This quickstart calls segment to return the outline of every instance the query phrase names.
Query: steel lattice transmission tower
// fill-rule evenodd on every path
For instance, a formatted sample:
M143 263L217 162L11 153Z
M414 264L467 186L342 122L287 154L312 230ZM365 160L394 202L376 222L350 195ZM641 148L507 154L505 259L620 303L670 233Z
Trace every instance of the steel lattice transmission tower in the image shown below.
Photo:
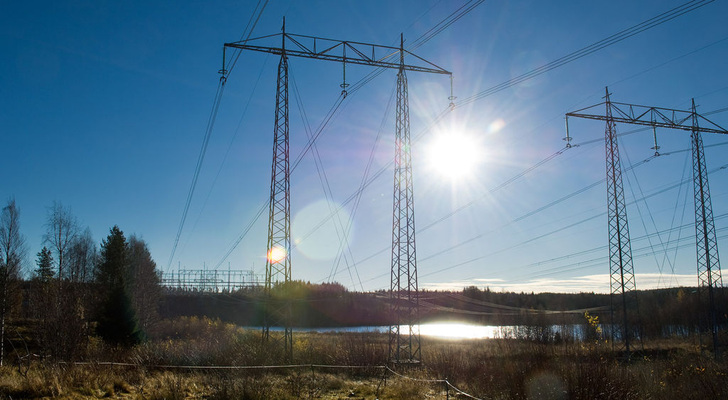
M281 56L278 66L274 132L273 155L269 204L269 214L265 280L265 294L268 304L263 331L263 337L265 341L270 340L270 326L284 326L284 351L286 356L289 360L292 355L292 332L290 324L291 310L290 305L285 299L285 291L291 279L291 252L290 229L290 177L289 154L289 113L288 90L288 63L285 47L285 39L281 45ZM279 292L284 298L282 302L273 299L273 289Z
M717 320L715 298L717 289L722 287L722 281L719 262L717 241L708 182L708 176L701 133L728 134L728 130L711 121L704 116L697 113L694 100L690 111L645 106L632 104L611 102L607 91L607 101L567 114L567 143L571 140L568 129L568 118L573 117L607 121L608 131L610 125L617 122L647 126L682 130L691 132L691 142L693 161L693 177L695 212L697 267L698 283L702 301L705 305L705 316L706 326L702 329L711 331L714 355L718 358L718 330L720 325ZM600 107L605 104L607 108L606 115L591 113L590 110ZM614 288L616 271L611 269L612 288ZM612 253L612 239L610 222L610 264ZM659 149L655 135L655 150ZM700 120L705 124L700 127Z
M291 279L290 200L288 81L288 57L300 57L338 62L344 65L344 79L342 95L346 97L345 64L364 65L398 70L397 141L395 176L395 215L402 206L405 217L395 217L395 225L404 226L406 234L402 238L405 242L404 251L396 250L398 259L406 271L406 288L413 288L410 282L414 281L414 295L416 299L417 280L414 247L414 222L411 161L409 141L409 113L408 109L406 71L442 74L453 76L450 72L404 49L402 38L399 47L388 46L285 33L285 19L282 33L225 44L224 48L264 52L281 56L278 69L274 137L274 152L272 169L265 287L269 305L263 335L266 340L270 337L270 328L275 325L284 327L284 348L288 359L292 357L291 309L289 302L273 299L277 289L282 289L284 295L286 285ZM406 322L411 325L416 323L417 307L408 309ZM280 36L281 47L260 44ZM415 63L404 64L404 54L411 56ZM227 70L222 66L223 79L227 79ZM415 354L419 359L419 335ZM414 352L408 351L407 356L409 361ZM397 342L401 342L397 329ZM394 236L400 237L395 231ZM393 246L393 261L395 251Z
M390 299L395 320L389 330L389 359L395 362L406 362L411 363L421 361L419 323L418 279L417 273L414 208L413 179L411 153L407 75L401 66L397 76L396 130L395 139L393 220ZM401 40L400 64L404 66L403 40ZM406 327L406 332L402 332L402 327Z
M610 297L612 320L612 328L611 333L613 348L617 349L617 343L622 344L618 350L623 350L629 358L631 351L630 347L632 335L628 312L633 300L632 294L636 289L627 214L623 188L622 173L615 122L612 115L610 96L607 88L606 95L606 122L605 137L607 189L608 224L610 279Z

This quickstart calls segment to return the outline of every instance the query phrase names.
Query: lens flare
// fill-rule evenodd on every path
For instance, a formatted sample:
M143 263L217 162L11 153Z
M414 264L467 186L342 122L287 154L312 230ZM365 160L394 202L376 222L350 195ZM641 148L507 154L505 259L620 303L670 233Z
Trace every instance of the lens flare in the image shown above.
M283 248L278 246L274 246L274 247L268 250L267 257L268 261L273 264L278 263L282 261L286 258L287 254L286 250Z
M491 123L488 128L488 132L491 133L496 133L498 132L505 127L506 123L503 119L498 118Z
M291 235L298 253L312 260L334 260L345 247L347 242L352 243L354 239L352 221L345 207L340 204L321 199L310 203L295 213L291 227ZM340 234L348 227L350 231L345 235Z

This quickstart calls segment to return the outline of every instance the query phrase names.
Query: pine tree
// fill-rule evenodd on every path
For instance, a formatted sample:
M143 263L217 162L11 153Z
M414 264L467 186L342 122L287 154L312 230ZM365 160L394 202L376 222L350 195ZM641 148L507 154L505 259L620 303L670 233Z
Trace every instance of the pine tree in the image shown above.
M36 263L38 267L35 271L36 276L41 282L46 283L50 282L54 278L53 261L52 252L48 248L44 246L41 251L42 252L37 253L37 259Z
M104 300L98 322L97 333L104 341L112 345L131 346L140 343L143 338L138 326L138 318L132 305L129 293L128 251L128 245L123 232L115 225L106 239L102 242L101 259L96 276L97 282L102 289L102 295Z
M104 305L97 329L97 333L106 342L113 345L126 346L132 346L139 343L143 340L143 335L139 328L138 320L129 295L124 287L118 286L111 290Z
M128 254L128 245L123 232L115 225L110 231L110 233L106 239L102 241L101 250L101 261L97 270L96 280L102 288L108 291L119 286L123 287L127 285L127 278L126 270Z
M139 321L140 329L146 332L153 328L158 319L158 308L161 297L161 279L146 243L143 239L131 235L128 240L128 249L129 275L131 279L131 283L129 292L131 296L132 305L136 311Z

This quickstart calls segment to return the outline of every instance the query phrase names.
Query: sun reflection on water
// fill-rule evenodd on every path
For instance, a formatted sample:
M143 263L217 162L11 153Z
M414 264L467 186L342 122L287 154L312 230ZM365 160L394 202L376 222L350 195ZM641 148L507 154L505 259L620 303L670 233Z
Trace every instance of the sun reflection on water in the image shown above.
M473 325L461 323L427 323L420 325L420 335L448 339L490 339L497 338L502 336L501 327L497 326L491 326ZM403 331L408 330L404 326Z

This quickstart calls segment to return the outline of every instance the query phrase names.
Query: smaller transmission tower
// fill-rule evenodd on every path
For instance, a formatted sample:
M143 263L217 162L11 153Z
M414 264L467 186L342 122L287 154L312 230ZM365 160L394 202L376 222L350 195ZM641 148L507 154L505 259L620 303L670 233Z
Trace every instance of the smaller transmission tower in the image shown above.
M566 114L567 122L567 146L571 139L568 128L568 118L573 117L607 121L607 129L616 122L645 126L682 130L691 132L691 143L693 159L693 172L698 283L701 300L705 305L705 326L701 330L711 332L715 358L719 356L718 330L720 325L717 320L715 298L717 289L722 287L722 281L719 262L717 241L708 182L708 176L701 133L728 134L728 130L711 121L704 116L697 113L694 100L690 111L644 106L610 101L607 89L607 101ZM606 115L592 113L591 110L601 107L606 104L607 111ZM612 226L610 221L610 264L612 259L612 249L613 243ZM611 268L612 289L616 280L616 271ZM655 142L655 150L660 149ZM608 182L616 178L608 177ZM705 124L700 126L700 120Z

